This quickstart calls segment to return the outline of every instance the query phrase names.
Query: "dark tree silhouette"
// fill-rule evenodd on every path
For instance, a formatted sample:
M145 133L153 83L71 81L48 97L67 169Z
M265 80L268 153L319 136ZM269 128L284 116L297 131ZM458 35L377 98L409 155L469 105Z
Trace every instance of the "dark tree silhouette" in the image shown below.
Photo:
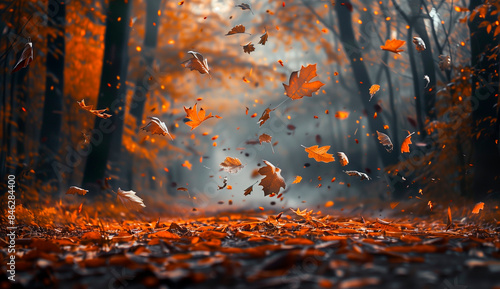
M485 13L484 18L477 15L469 22L471 51L471 63L474 73L472 79L472 93L471 97L472 105L472 110L474 177L472 185L475 199L483 199L491 193L496 193L497 197L500 192L500 155L497 142L499 138L498 109L496 105L498 101L499 85L499 63L497 58L492 56L497 52L498 38L492 33L488 33L487 28L480 26L482 22L487 21L493 23L498 20L497 17L498 8L494 5L487 4L488 1L475 0L471 0L469 10L473 12L475 8L482 9Z
M56 0L49 1L49 15L48 26L57 30L55 37L48 35L47 43L48 49L46 64L47 70L46 75L45 96L43 110L43 115L40 139L39 155L41 163L41 169L37 171L42 173L37 177L43 181L47 181L56 179L57 175L51 165L57 154L60 146L60 136L62 120L64 82L64 75L65 31L65 27L66 5L64 1ZM57 190L59 186L56 182L55 189Z
M107 119L97 118L95 124L91 143L92 149L87 159L82 183L84 187L95 193L98 189L98 183L102 181L105 177L107 165L111 150L120 148L112 148L112 144L121 143L123 127L123 121L125 105L124 98L126 86L125 82L127 69L127 45L129 37L129 20L131 1L127 0L111 0L108 9L106 20L106 30L104 43L105 47L99 94L97 108L109 108L110 112L113 116Z

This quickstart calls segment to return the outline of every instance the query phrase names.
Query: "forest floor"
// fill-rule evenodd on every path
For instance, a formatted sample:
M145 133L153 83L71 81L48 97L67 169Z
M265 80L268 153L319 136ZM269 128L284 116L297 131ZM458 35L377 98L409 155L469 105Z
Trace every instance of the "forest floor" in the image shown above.
M18 226L16 245L17 254L15 284L7 279L5 261L2 265L0 288L240 288L445 288L449 289L482 288L500 288L500 222L496 221L475 223L468 218L450 221L415 217L411 219L394 217L390 219L317 215L311 211L286 210L281 213L260 212L246 213L219 213L212 217L196 217L188 219L141 221L85 220L79 225L44 226L30 225ZM0 248L4 261L8 260L7 232L4 227L1 234Z

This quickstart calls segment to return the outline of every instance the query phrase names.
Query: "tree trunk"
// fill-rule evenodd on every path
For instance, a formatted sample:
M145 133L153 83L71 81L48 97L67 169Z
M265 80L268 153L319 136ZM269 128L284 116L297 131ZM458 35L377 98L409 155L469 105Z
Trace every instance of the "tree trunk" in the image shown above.
M477 0L471 0L469 8L471 12L476 8L485 12L484 18L480 17L479 13L469 22L471 51L471 63L473 71L472 84L472 94L471 99L472 103L473 147L474 174L472 186L475 200L481 200L493 193L498 197L500 192L500 155L497 142L499 137L498 122L498 113L497 108L499 88L499 79L498 72L500 67L498 61L493 56L496 52L495 46L498 45L498 40L492 33L488 33L486 27L478 27L482 22L486 21L490 23L497 21L497 14L492 12L499 12L493 5L484 5L485 1Z
M48 52L46 62L47 72L42 124L40 136L40 142L41 144L39 149L40 167L37 171L39 179L43 182L57 180L57 174L51 166L52 161L54 161L60 146L60 134L62 122L63 99L64 79L65 29L65 22L66 10L65 3L58 0L51 0L49 3L49 10L53 11L57 9L55 13L50 15L48 26L57 29L57 34L54 38L49 34L47 40ZM60 184L56 182L53 187L57 192Z
M432 46L426 28L424 20L422 16L422 1L412 1L410 5L412 12L412 23L408 24L413 27L418 36L423 40L426 45L426 49L420 53L424 75L429 76L430 81L426 88L424 88L423 99L423 107L424 117L431 121L435 120L436 116L434 108L435 106L436 91L435 87L436 83L436 77L435 64L432 52ZM423 76L418 78L418 83L422 84ZM426 131L424 128L421 132L425 137Z
M130 106L130 114L136 119L136 136L139 132L139 130L142 125L145 104L150 87L150 78L154 77L152 74L153 71L152 66L154 60L154 56L158 41L158 28L159 18L158 11L160 8L161 0L150 0L146 2L146 13L145 36L143 46L139 76L136 81L135 89ZM125 172L127 184L129 188L133 186L134 170L134 164L136 161L134 155L130 154L125 165Z
M117 143L117 139L121 141L125 104L125 98L126 86L125 82L127 69L126 64L129 34L129 23L131 0L111 0L108 9L106 21L105 43L105 47L97 109L108 108L113 116L107 119L97 118L95 124L90 143L91 147L91 152L87 159L82 183L85 188L89 189L90 193L95 195L99 190L99 185L105 177L110 150L119 150L120 148L112 147L112 143Z

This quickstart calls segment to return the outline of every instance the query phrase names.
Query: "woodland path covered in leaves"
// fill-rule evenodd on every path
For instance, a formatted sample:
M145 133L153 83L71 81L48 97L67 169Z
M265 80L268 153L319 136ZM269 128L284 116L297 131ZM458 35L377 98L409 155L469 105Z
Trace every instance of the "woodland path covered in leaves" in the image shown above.
M45 229L29 226L23 228L17 241L19 256L16 266L18 283L11 283L6 278L2 269L1 288L65 288L304 288L500 288L500 250L499 223L476 225L463 220L450 223L415 218L411 221L403 219L389 222L381 219L373 219L321 216L305 211L296 210L273 215L249 213L229 213L211 217L171 221L142 222L138 221L101 222L97 225L90 224L79 229L64 227ZM2 239L2 253L6 254L7 246Z

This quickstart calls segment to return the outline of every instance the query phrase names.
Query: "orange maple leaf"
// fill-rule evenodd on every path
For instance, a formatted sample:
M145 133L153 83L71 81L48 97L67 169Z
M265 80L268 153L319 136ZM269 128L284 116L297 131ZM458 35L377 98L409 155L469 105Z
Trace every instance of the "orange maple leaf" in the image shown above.
M412 144L411 139L411 137L414 133L415 132L411 133L408 130L408 134L410 134L406 137L401 146L401 153L410 153L409 144Z
M202 107L197 113L197 106L196 102L193 108L188 108L184 107L184 109L187 114L186 118L190 119L190 121L186 122L186 125L190 126L192 130L199 126L202 122L210 118L214 117L210 112L209 115L205 116L205 112Z
M279 193L281 186L284 190L286 187L285 181L281 175L281 169L275 166L269 162L265 160L262 161L267 165L258 170L259 174L266 176L262 179L259 184L263 187L264 194L265 196L269 195L273 193Z
M308 157L310 158L314 158L317 162L323 162L327 163L331 162L335 160L332 154L327 153L327 152L330 148L330 146L317 147L319 146L317 145L309 147L307 147L301 146L305 148L305 151L309 153Z
M298 75L299 71L295 71L290 75L289 86L283 83L287 96L293 100L300 99L304 96L311 97L313 92L317 91L324 85L321 81L308 82L317 76L316 69L316 64L306 66L301 68L299 77Z
M403 51L405 50L403 49L398 49L406 43L405 41L396 39L391 39L393 40L386 40L385 45L380 46L381 49L384 50L392 52L398 54Z

